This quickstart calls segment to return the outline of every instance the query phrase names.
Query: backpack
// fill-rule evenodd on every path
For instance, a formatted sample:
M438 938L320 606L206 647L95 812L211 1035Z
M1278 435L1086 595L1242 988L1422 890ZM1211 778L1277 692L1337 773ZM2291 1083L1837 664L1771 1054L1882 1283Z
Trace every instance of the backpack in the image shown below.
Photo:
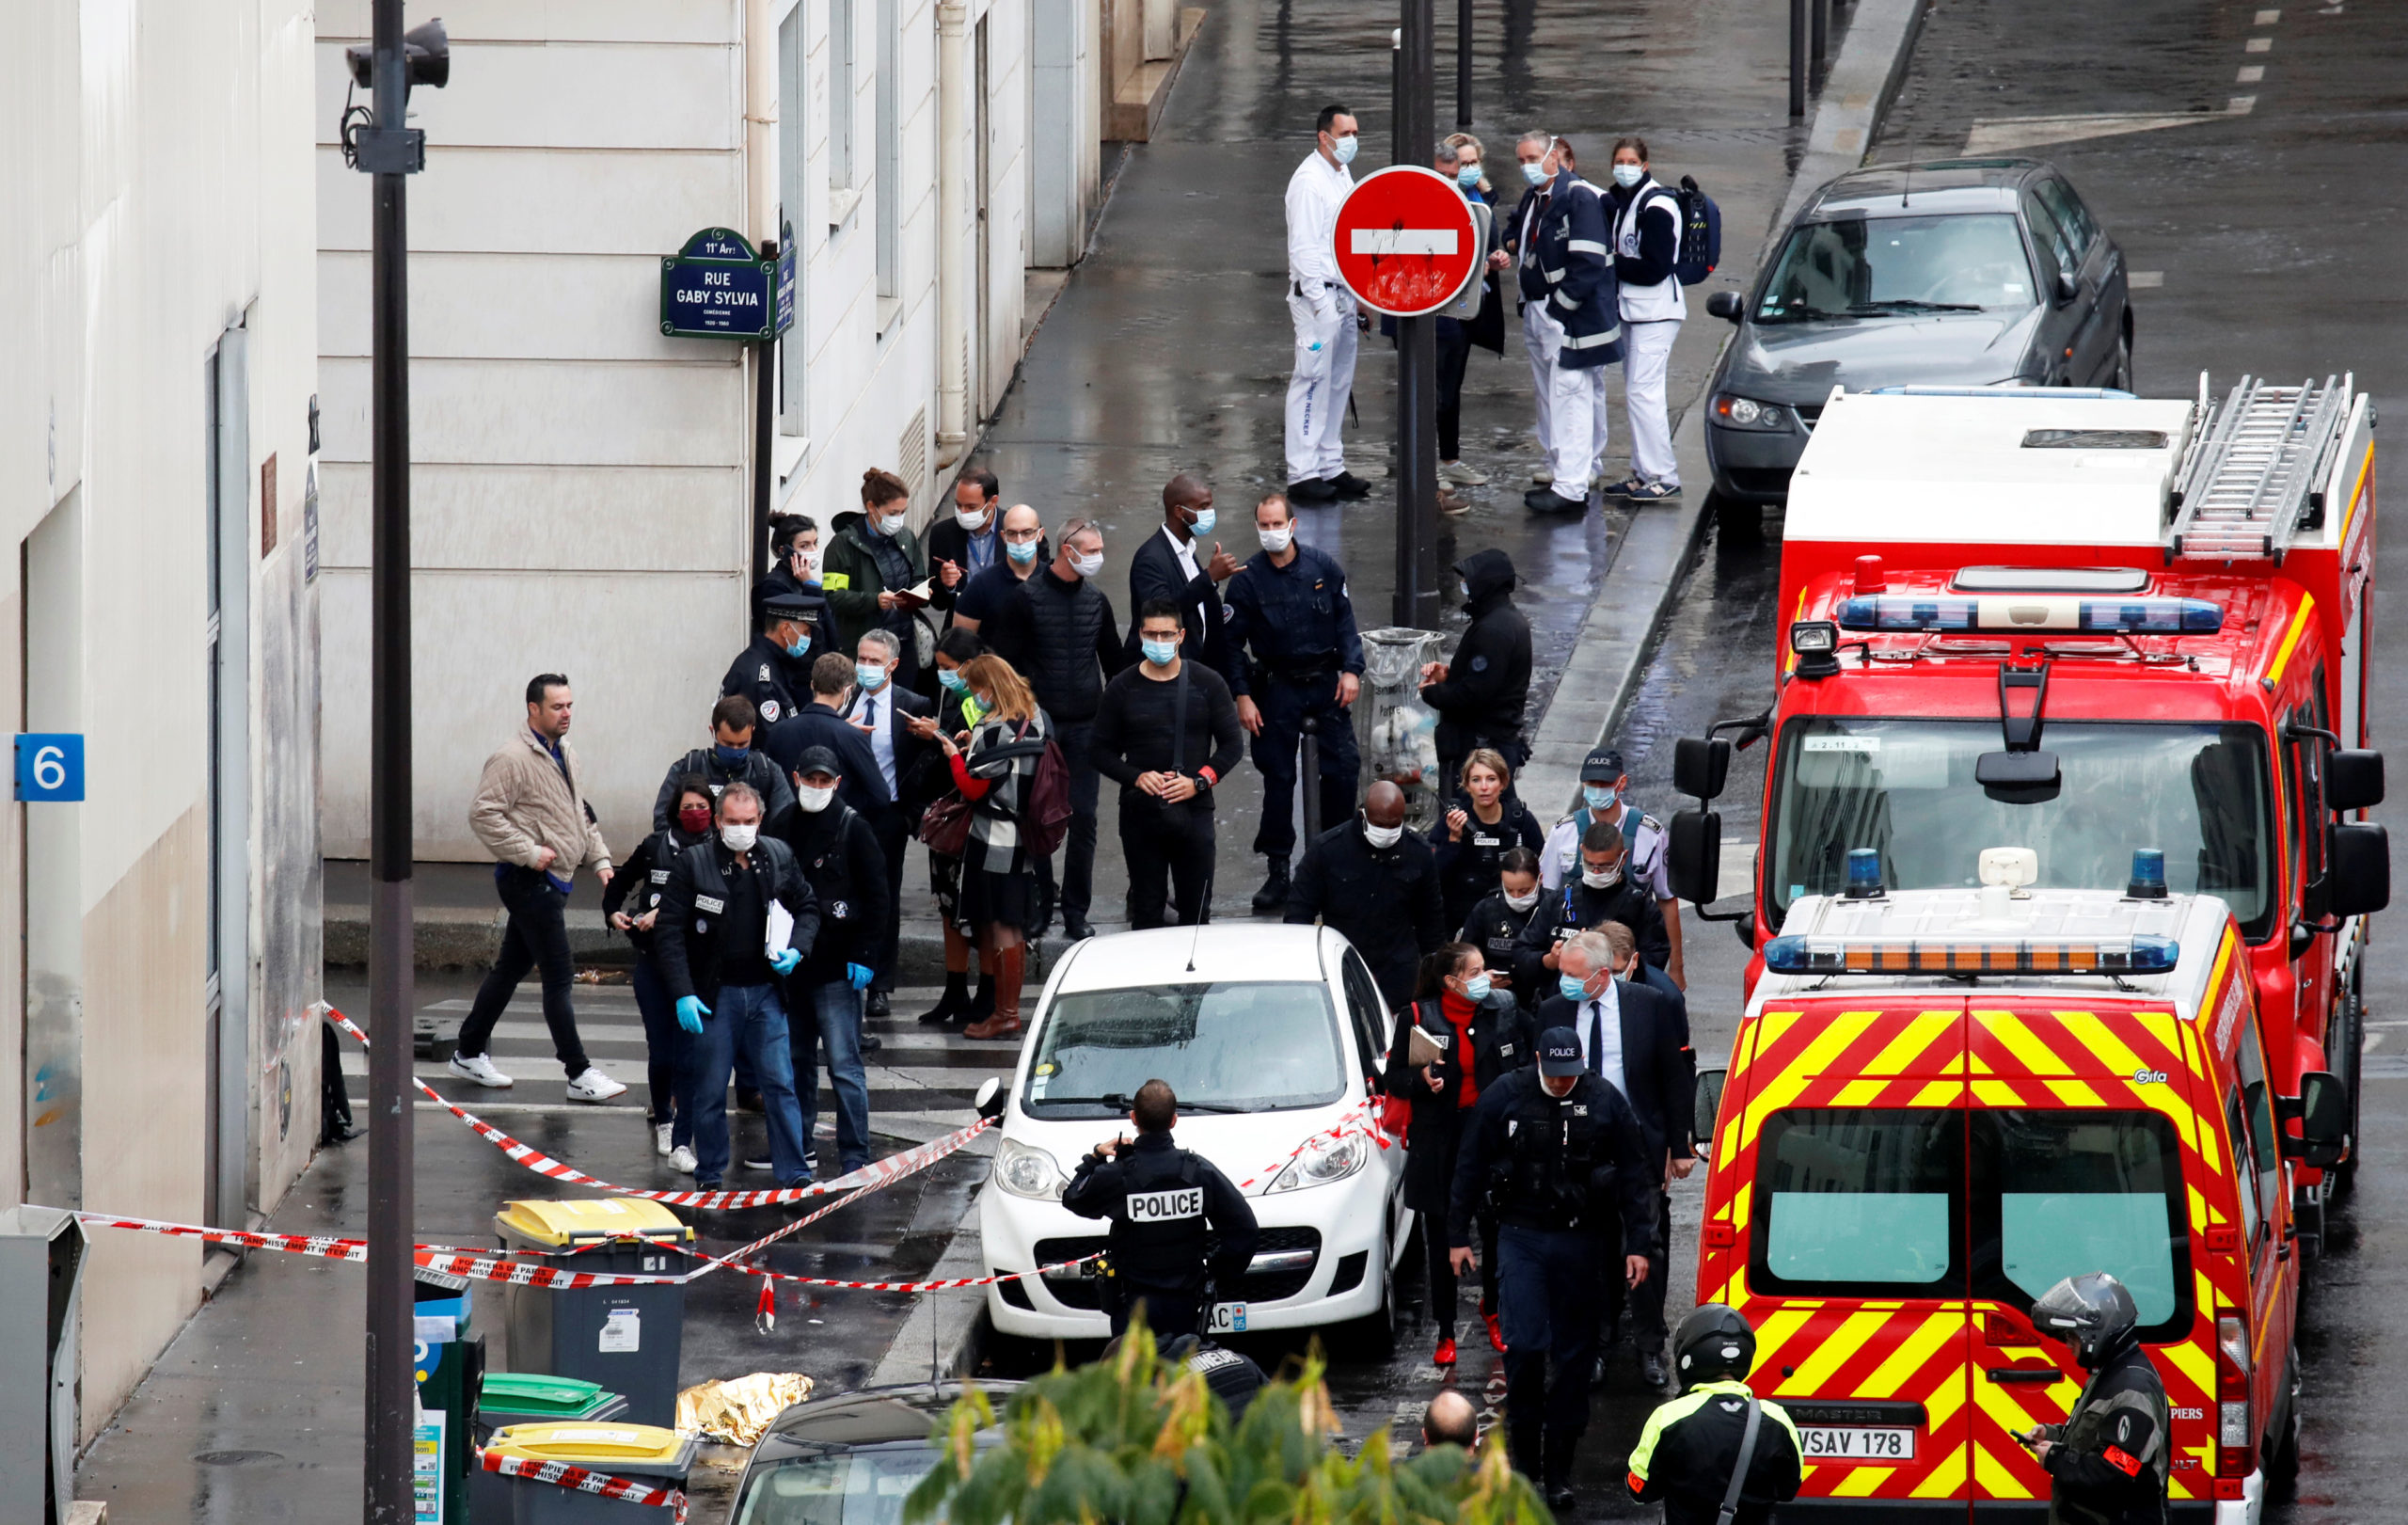
M1067 762L1056 741L1048 737L1033 780L1024 822L1032 850L1048 858L1060 847L1072 814Z
M1674 274L1682 285L1692 286L1704 282L1719 264L1721 251L1721 222L1719 205L1700 189L1694 178L1685 174L1676 192L1681 216L1681 231Z

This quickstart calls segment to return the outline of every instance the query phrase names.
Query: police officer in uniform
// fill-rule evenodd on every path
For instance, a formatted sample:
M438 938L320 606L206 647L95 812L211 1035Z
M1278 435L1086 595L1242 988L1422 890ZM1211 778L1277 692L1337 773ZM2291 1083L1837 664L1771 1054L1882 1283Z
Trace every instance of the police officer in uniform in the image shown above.
M1802 1480L1802 1454L1794 1422L1780 1404L1756 1399L1745 1381L1754 1362L1756 1338L1743 1317L1726 1305L1707 1302L1683 1318L1673 1339L1677 1375L1686 1390L1653 1411L1627 1463L1625 1484L1634 1501L1664 1503L1666 1525L1712 1525L1718 1518L1746 1449L1746 1469L1729 1525L1766 1525L1774 1506L1796 1497ZM1751 1437L1750 1406L1755 1409Z
M1539 883L1539 866L1536 854L1525 847L1509 849L1499 861L1499 884L1474 904L1457 938L1480 948L1496 988L1508 990L1526 1009L1549 993L1544 989L1526 991L1511 977L1520 954L1522 936L1541 914L1541 904L1545 896Z
M2163 1385L2138 1339L2136 1304L2115 1277L2102 1271L2066 1278L2035 1301L2031 1318L2038 1333L2071 1344L2078 1362L2090 1374L2066 1424L2038 1426L2017 1435L2052 1479L2050 1525L2159 1525L2166 1518L2170 1459L2168 1402Z
M1342 569L1331 557L1296 541L1293 510L1285 495L1272 494L1258 505L1254 516L1262 548L1229 580L1225 594L1228 680L1243 726L1254 739L1253 757L1265 781L1262 818L1253 849L1267 858L1269 877L1251 901L1257 913L1278 913L1290 899L1290 860L1298 835L1292 811L1303 723L1309 717L1317 723L1323 827L1332 828L1353 813L1360 762L1349 708L1359 692L1364 655Z
M1259 1231L1251 1206L1215 1166L1173 1142L1177 1098L1167 1082L1151 1078L1138 1089L1130 1115L1138 1134L1102 1142L1083 1160L1062 1198L1063 1206L1079 1216L1109 1219L1106 1305L1115 1337L1124 1332L1134 1311L1142 1305L1149 1326L1163 1340L1199 1331L1208 1289L1234 1290L1253 1257ZM1207 1230L1220 1237L1207 1266Z
M824 619L826 601L797 593L775 591L762 601L758 633L722 678L721 695L741 695L752 702L764 729L800 711L810 701L810 672L815 625Z
M1621 831L1608 822L1594 821L1581 838L1581 872L1551 893L1544 892L1538 913L1524 932L1514 969L1515 987L1529 1000L1542 999L1554 988L1561 945L1571 935L1610 920L1629 928L1638 945L1645 984L1679 995L1661 972L1670 948L1663 920L1651 893L1632 880L1627 870L1628 852Z
M1424 664L1421 675L1420 699L1439 716L1435 739L1441 778L1459 779L1465 757L1482 747L1499 752L1511 768L1519 769L1529 757L1522 733L1532 669L1532 640L1529 622L1510 598L1517 577L1508 554L1492 548L1475 553L1453 567L1463 580L1464 608L1470 622L1450 661Z
M1626 877L1641 883L1653 894L1665 923L1670 959L1663 966L1672 985L1684 989L1683 930L1677 903L1670 882L1668 857L1669 834L1661 822L1639 810L1630 801L1628 772L1620 748L1607 746L1588 754L1581 767L1582 804L1553 827L1541 849L1541 882L1551 892L1580 872L1580 841L1588 827L1599 819L1612 823L1622 832L1628 850Z
M1656 1213L1640 1121L1622 1096L1586 1066L1576 1034L1559 1026L1540 1034L1538 1067L1513 1071L1482 1091L1458 1155L1449 1221L1450 1260L1459 1276L1478 1263L1471 1245L1477 1211L1485 1200L1499 1220L1497 1252L1506 1365L1508 1445L1516 1469L1542 1481L1549 1506L1560 1511L1573 1501L1569 1481L1575 1452L1589 1419L1589 1386L1595 1339L1596 1261L1602 1228L1620 1213L1624 1279L1634 1287L1645 1279Z

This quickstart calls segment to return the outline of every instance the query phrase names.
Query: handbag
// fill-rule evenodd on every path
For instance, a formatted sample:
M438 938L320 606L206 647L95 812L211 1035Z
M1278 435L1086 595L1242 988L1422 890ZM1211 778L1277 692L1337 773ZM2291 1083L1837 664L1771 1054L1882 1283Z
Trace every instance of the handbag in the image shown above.
M929 804L923 813L916 830L916 837L933 851L947 857L960 858L965 855L970 839L973 811L972 803L957 789L949 789Z

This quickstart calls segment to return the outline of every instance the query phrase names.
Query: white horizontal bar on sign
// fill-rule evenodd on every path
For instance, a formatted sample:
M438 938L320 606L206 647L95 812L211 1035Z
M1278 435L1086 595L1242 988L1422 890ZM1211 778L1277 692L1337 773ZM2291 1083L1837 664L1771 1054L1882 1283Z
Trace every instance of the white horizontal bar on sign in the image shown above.
M1458 230L1451 229L1357 229L1351 231L1352 253L1358 256L1421 255L1453 255L1457 249Z

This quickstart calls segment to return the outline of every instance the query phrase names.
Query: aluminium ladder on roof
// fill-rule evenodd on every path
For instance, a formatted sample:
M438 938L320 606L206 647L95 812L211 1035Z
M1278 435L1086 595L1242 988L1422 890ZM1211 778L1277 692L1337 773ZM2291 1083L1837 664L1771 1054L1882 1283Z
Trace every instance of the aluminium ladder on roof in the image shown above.
M2280 560L2299 528L2323 507L2322 485L2348 418L2354 376L2282 387L2245 375L2219 405L2210 403L2207 376L2202 373L2194 437L2178 473L2175 515L2168 532L2168 556L2187 560Z

